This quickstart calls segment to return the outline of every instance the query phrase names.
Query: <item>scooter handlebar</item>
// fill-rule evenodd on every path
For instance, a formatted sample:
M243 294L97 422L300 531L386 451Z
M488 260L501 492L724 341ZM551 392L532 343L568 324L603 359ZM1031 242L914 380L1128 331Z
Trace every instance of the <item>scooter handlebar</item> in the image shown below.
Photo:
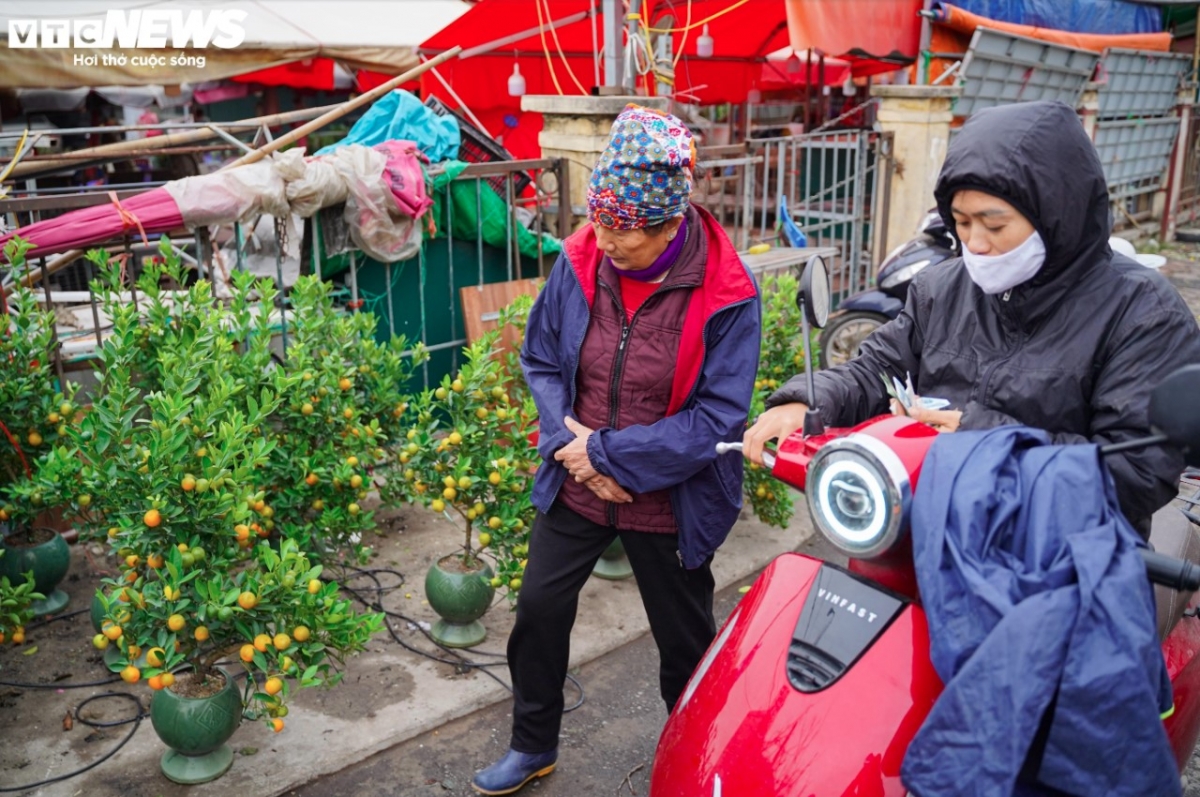
M743 443L732 443L720 442L716 444L716 454L721 455L735 451L739 453L743 453ZM765 467L769 470L774 468L776 460L775 454L768 450L764 449L762 453L762 460Z
M1200 566L1190 562L1146 549L1140 549L1151 582L1179 591L1194 592L1200 589Z

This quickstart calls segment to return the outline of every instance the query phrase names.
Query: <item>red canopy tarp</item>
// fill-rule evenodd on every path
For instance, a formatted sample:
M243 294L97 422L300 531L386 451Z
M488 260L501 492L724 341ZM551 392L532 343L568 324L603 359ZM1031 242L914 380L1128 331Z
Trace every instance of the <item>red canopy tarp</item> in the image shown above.
M420 46L422 55L435 55L457 44L464 48L464 56L437 68L465 104L474 110L492 107L518 107L518 101L508 96L507 81L517 63L529 94L587 94L597 83L596 52L603 50L603 19L589 15L600 4L594 0L484 0ZM659 0L646 3L651 30L661 29L663 15L672 15L671 33L675 52L683 52L675 68L675 90L685 98L705 104L745 101L748 91L763 78L768 55L792 43L796 34L789 34L788 5L778 0L691 0L689 30L687 0ZM819 21L822 32L842 26L852 33L871 34L865 38L840 32L836 42L818 37L798 49L816 48L830 55L839 55L844 40L856 43L845 47L863 62L853 68L857 75L896 69L916 54L916 37L908 43L909 28L919 32L918 10L922 0L815 0L819 13L807 12L807 19ZM714 44L714 56L702 59L696 55L696 41L706 21ZM891 43L881 54L891 56L905 48L897 63L867 62L866 55L880 42ZM446 98L448 94L435 76L422 77L422 91ZM894 14L883 13L894 6L912 14L912 24L897 30ZM849 16L840 10L844 4L869 6L870 13ZM603 80L603 61L598 66Z

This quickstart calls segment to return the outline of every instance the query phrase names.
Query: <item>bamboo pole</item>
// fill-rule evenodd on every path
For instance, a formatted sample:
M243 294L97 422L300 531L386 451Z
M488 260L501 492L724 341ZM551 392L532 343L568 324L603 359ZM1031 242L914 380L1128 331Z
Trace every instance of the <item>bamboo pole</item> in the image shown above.
M462 48L456 45L450 49L377 87L347 102L308 122L224 167L233 168L254 163L284 146L291 144L318 129L362 106L373 102L401 85L418 77L425 72L457 56Z
M187 145L218 138L212 127L207 126L183 131L171 131L166 127L160 136L113 143L79 150L56 157L53 165L42 161L21 161L6 179L11 180L49 169L59 169L73 162L83 163L99 159L107 159L140 154L145 150ZM276 126L307 120L336 109L337 105L298 110L248 119L241 122L220 125L225 128L257 129L263 125ZM124 128L114 127L112 132L119 132Z
M410 81L427 71L457 56L462 47L456 45L443 53L394 78L370 91L340 105L334 106L321 115L281 137L227 165L224 169L232 168L256 162L272 152L305 136L356 109L379 98L402 84ZM27 284L31 286L35 277L40 280L45 275L52 274L75 260L83 254L83 250L76 249L64 252L37 272L25 275ZM162 145L185 143L182 139L193 134L211 138L216 136L208 127L191 133L180 134ZM160 138L167 139L171 134L159 137L105 146L111 149L127 143L144 147L147 141L156 141ZM269 119L279 119L299 112L290 112L245 121L263 123ZM89 151L93 153L106 147L96 147ZM320 109L311 109L308 114Z

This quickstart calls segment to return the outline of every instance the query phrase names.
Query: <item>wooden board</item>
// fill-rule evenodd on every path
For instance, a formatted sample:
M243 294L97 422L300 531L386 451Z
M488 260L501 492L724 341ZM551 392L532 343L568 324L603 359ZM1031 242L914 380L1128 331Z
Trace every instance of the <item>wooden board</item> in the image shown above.
M460 289L460 296L468 342L472 343L487 332L497 328L499 311L519 296L525 295L536 296L544 280L540 278L535 278L465 287ZM512 348L516 342L516 331L511 329L505 329L501 338L506 348Z

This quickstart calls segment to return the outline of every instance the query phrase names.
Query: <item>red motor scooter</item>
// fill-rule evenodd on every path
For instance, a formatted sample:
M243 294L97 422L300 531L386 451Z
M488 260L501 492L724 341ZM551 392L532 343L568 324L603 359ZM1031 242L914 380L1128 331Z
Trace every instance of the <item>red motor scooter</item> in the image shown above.
M804 430L781 442L775 455L764 453L764 463L778 479L805 491L815 527L850 559L847 569L796 553L780 556L768 566L725 623L680 698L660 737L651 775L650 797L907 797L899 775L905 752L944 687L930 660L927 618L920 604L907 529L909 509L924 457L938 433L908 417L882 416L850 429L823 430L812 412ZM1143 551L1149 578L1157 585L1158 627L1176 708L1164 725L1181 772L1200 737L1200 623L1190 608L1200 577L1200 517L1176 506L1163 509L1153 518L1152 551ZM1169 377L1153 394L1150 419L1161 434L1120 447L1171 443L1188 450L1189 466L1200 467L1200 412L1192 404L1200 391L1200 366L1191 366ZM823 263L810 261L800 288L808 343L808 325L821 326L829 290ZM1183 478L1197 493L1184 503L1200 504L1200 472L1190 472ZM722 444L721 451L741 448Z

